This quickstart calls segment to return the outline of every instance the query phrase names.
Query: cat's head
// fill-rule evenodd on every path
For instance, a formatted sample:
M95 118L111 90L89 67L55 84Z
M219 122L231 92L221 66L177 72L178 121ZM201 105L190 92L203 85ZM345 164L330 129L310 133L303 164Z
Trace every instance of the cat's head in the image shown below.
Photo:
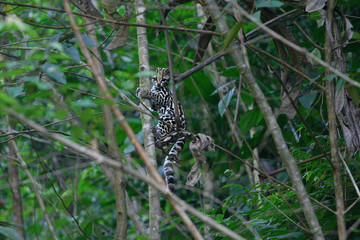
M152 75L152 80L153 84L157 87L164 87L169 85L170 77L170 73L168 68L161 68L153 66L150 66L150 70L155 72L156 73L153 77Z

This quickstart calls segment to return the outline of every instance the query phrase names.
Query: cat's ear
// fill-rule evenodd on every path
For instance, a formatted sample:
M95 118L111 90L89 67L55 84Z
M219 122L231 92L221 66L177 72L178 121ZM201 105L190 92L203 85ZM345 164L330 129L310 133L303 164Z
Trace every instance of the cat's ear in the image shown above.
M165 70L165 74L168 75L170 75L170 71L167 67Z
M150 70L152 71L156 71L157 68L154 66L150 66Z

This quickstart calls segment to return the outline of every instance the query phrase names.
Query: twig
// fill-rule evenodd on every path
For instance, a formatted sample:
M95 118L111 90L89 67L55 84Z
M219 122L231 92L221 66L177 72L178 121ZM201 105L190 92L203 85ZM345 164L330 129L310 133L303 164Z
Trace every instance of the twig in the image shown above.
M346 163L346 162L341 154L339 152L339 156L345 168L347 173L348 173L349 177L358 196L359 197L360 197L360 193L359 188L349 168ZM340 148L339 150L341 150Z

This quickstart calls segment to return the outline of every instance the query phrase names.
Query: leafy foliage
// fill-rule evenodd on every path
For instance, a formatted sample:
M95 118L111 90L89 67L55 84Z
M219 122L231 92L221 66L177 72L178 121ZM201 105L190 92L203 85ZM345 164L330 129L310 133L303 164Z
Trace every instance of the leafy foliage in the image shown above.
M7 124L7 110L11 109L46 127L50 131L60 134L84 146L95 146L102 153L107 154L108 139L104 135L104 121L101 107L112 103L103 98L69 25L66 13L55 9L63 9L62 2L29 0L25 6L1 3L0 43L0 116L1 122L0 159L0 221L14 224L14 211L9 180L9 165L13 164L19 167L19 176L26 235L28 239L50 239L51 235L28 177L23 168L10 154L9 141L15 139L22 157L31 173L35 176L38 188L59 239L86 239L86 235L93 239L113 239L116 227L116 214L114 187L106 176L102 167L86 157L75 153L61 143L48 139L33 131L26 125L13 119ZM254 181L254 173L245 166L244 161L256 166L253 156L258 154L261 165L258 170L270 172L283 167L268 131L268 127L248 87L242 80L240 73L229 56L225 56L177 84L177 93L186 113L189 131L211 136L219 147L215 153L206 153L207 162L203 167L203 178L197 188L182 186L175 191L177 195L218 222L246 238L253 239L254 235L250 228L257 232L262 239L303 239L311 237L297 196L285 171L275 174L271 182L263 173ZM349 98L359 112L359 89L332 74L325 76L325 68L303 58L303 71L312 81L297 81L298 76L290 70L289 79L299 90L299 97L295 100L299 111L291 121L283 114L276 116L284 137L292 154L299 163L312 157L331 151L325 95L316 85L324 86L327 81L335 80L337 93L346 88ZM96 24L96 33L99 41L103 66L106 77L136 104L140 103L134 94L138 85L139 70L136 27L129 27L128 39L121 48L108 51L103 50L111 41L112 26ZM327 157L321 156L299 166L308 194L318 202L312 202L326 238L331 239L337 228L336 216L324 207L336 210L335 191L332 168ZM282 102L281 85L273 73L280 73L282 66L278 61L261 54L264 62L248 50L249 65L274 112L278 112ZM339 127L339 147L355 182L351 181L350 176L342 163L342 181L345 199L347 229L359 221L360 211L359 203L351 206L359 197L353 185L359 185L360 177L359 150L352 156L345 154L346 140ZM324 51L315 47L298 29L293 23L298 24L318 46L325 46L325 27L320 22L324 13L320 10L284 20L297 42L318 58L324 59ZM359 44L360 32L358 0L339 0L338 5L352 25L353 36L344 48L348 76L358 81L360 71ZM169 31L176 75L191 69L197 46L197 34L183 31ZM192 239L190 233L165 198L161 198L161 239ZM126 174L127 192L141 220L149 230L148 185ZM214 36L203 60L228 47L231 41L237 41L242 30L246 35L257 27L253 22L235 22L232 16L226 14L226 19L232 28L224 42ZM172 9L167 18L167 25L196 29L202 20L192 1ZM155 27L147 28L151 66L168 67L165 35ZM130 140L124 131L116 124L116 135L120 150L124 155L123 162L138 170L144 167ZM140 114L123 100L117 90L109 89L139 140L143 145L143 133ZM260 19L260 10L269 8L277 14L303 8L284 1L256 1L253 15ZM185 183L194 160L186 145L181 155L182 165L176 174L178 183ZM160 12L156 1L147 1L147 24L154 26L160 23ZM262 37L252 44L274 56L278 56L276 45L260 32ZM193 221L203 234L214 239L228 239L223 235L192 216ZM21 239L14 226L0 226L0 238ZM133 220L128 220L128 239L149 239L140 235ZM87 34L85 27L80 27L87 48L98 46ZM348 239L360 239L360 232L352 228ZM128 23L136 22L135 10L131 10ZM342 35L347 33L346 23L339 21ZM158 162L161 167L164 156L158 151ZM78 25L85 23L81 16L75 16ZM10 125L16 133L7 132ZM124 13L124 5L117 12ZM300 113L306 121L306 125L300 118ZM40 9L39 5L53 9ZM72 5L74 13L80 11ZM243 218L250 227L244 225Z

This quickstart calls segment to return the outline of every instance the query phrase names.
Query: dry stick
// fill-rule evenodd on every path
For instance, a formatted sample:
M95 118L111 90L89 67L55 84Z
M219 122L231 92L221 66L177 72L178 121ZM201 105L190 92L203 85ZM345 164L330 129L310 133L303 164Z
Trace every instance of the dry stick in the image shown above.
M335 99L335 80L326 81L326 98L327 108L329 127L329 137L331 149L331 156L333 164L335 195L336 203L336 212L337 224L338 236L339 240L345 240L347 236L345 220L345 211L343 191L342 183L341 168L339 156L336 120ZM325 58L327 64L329 65L333 62L332 53L332 44L331 42L333 26L337 22L333 22L333 12L336 5L334 0L329 0L327 4L326 16L325 25ZM327 67L326 72L326 76L330 76L331 72Z
M149 169L152 176L159 184L164 185L166 184L150 161L149 157L146 153L144 149L137 139L133 131L129 125L126 121L124 116L121 112L116 106L114 99L108 91L107 86L104 79L102 79L87 48L74 19L69 2L68 0L63 0L64 6L69 18L70 23L73 28L73 31L77 39L81 49L86 59L88 64L91 68L94 75L98 83L98 85L105 98L106 98L113 102L112 109L121 126L133 145L148 169ZM179 216L181 217L185 224L196 239L203 239L200 234L200 237L198 237L196 233L198 230L189 217L177 202L170 198L169 200L171 204ZM238 238L238 235L234 233ZM229 231L229 229L226 230Z
M11 140L10 143L15 151L17 158L17 159L24 170L26 174L30 180L32 185L34 189L35 194L39 204L39 206L43 215L48 226L53 239L58 240L58 237L57 237L53 226L49 216L46 211L46 208L41 196L38 190L37 184L32 174L27 167L27 166L20 153L17 145L15 141Z
M218 223L211 218L203 214L172 193L168 191L164 183L159 181L157 176L155 180L149 176L139 172L133 169L133 167L125 165L124 163L116 161L108 157L103 155L96 151L76 143L57 134L50 133L47 129L28 119L22 115L17 113L13 109L8 109L8 113L13 117L22 122L26 124L30 127L36 130L39 134L43 136L60 142L67 146L75 152L82 154L90 158L95 160L97 164L106 164L110 166L118 168L138 179L147 183L151 185L160 191L163 195L167 197L172 205L176 205L183 210L189 211L188 212L201 220L224 235L230 238L244 240L244 238L240 236L231 230ZM158 175L162 181L159 174Z
M359 197L360 197L360 193L359 188L357 185L356 181L355 181L353 176L349 168L346 163L346 162L341 154L339 152L339 156L346 170L353 185L358 196ZM340 148L339 150L341 150Z
M160 25L144 24L135 23L123 21L119 21L107 19L103 19L96 16L94 16L87 14L77 12L73 12L70 10L72 14L80 16L89 18L102 22L116 24L128 26L142 27L158 29L166 29L180 31L198 33L202 33L207 34L214 35L218 36L219 34L215 32L211 31L202 30L186 28ZM65 10L63 9L47 7L40 6L36 5L20 3L10 2L4 1L0 1L0 4L11 5L41 9L49 10L50 11L65 12Z
M295 187L297 196L309 226L311 232L314 239L324 239L321 227L313 207L310 201L309 196L302 181L300 172L297 166L294 158L291 154L283 136L280 128L270 106L265 97L263 92L257 83L250 69L246 65L244 58L240 50L236 48L235 44L231 42L230 46L235 48L235 49L230 52L232 58L243 77L254 97L265 120L269 130L272 135L275 145L282 161L286 164L289 175L290 178ZM206 7L215 21L217 28L221 34L223 40L229 31L225 18L221 14L215 0L205 0L206 4ZM254 19L239 6L239 10L241 14L252 19ZM267 27L266 30L270 30Z
M153 165L157 167L156 155L154 141L154 136L152 132L152 112L150 111L151 105L151 100L144 99L141 103L139 107L142 123L142 128L144 137L144 141L145 149ZM159 193L156 189L149 185L148 187L149 191L149 240L156 240L161 238L161 225L160 227L161 219L161 213L160 198ZM138 54L139 56L139 72L149 70L149 53L148 48L147 29L142 27L138 27L137 30ZM137 23L146 23L146 6L142 0L135 0L136 20ZM140 88L150 90L151 84L149 76L139 76L139 84ZM147 115L143 113L147 111Z

